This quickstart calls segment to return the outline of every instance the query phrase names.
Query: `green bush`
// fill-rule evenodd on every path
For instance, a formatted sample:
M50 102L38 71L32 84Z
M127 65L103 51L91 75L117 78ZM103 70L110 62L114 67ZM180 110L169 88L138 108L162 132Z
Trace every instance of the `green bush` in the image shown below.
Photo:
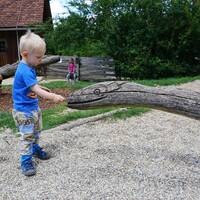
M142 58L138 59L137 60L136 64L129 65L127 64L118 62L116 66L116 73L118 77L129 77L133 79L144 79L146 78L151 79L155 79L171 77L183 76L187 75L187 71L186 67L183 66L169 61L170 60L162 60L156 57L151 59L151 57L147 60Z

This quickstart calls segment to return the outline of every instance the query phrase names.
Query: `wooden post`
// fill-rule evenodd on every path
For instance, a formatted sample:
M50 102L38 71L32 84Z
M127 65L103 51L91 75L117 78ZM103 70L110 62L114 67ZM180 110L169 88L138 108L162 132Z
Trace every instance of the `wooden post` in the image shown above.
M2 82L3 78L1 74L0 76L0 96L2 93Z

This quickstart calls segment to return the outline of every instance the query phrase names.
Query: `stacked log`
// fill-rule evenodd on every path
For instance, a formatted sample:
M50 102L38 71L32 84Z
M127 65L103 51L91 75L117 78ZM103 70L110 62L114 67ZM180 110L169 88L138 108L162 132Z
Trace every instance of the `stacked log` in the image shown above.
M44 73L40 75L47 76L49 78L65 78L68 71L68 64L71 57L69 56L61 56L60 58L60 62L55 63L50 65L47 67L46 68ZM78 67L78 63L76 63L77 68Z
M81 80L88 80L101 81L112 80L116 80L115 71L113 66L114 64L114 62L112 58L96 57L81 57L80 76Z
M76 63L76 71L78 74L79 80L87 80L91 81L92 80L97 81L116 80L114 65L114 63L113 59L104 57L75 57ZM65 78L68 71L68 66L69 60L74 56L62 56L61 58L62 62L60 62L52 64L45 69L45 73L41 74L50 78Z

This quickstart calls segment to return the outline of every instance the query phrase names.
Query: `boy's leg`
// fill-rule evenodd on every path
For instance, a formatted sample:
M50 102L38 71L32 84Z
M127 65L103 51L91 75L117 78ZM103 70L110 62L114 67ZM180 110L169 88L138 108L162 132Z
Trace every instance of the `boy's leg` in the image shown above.
M39 142L40 136L42 129L42 114L41 110L37 110L39 111L33 111L32 114L33 112L34 127L34 143L38 144Z
M18 128L21 136L20 139L20 146L21 162L21 166L22 172L24 175L29 176L36 174L36 171L35 166L32 160L32 152L33 144L35 140L34 131L34 121L32 115L32 113L27 113L15 111L13 111L13 117Z
M39 145L40 134L42 129L42 114L40 109L39 111L35 111L33 112L34 124L34 137L35 139L33 144L32 153L33 155L43 160L46 160L50 158L50 156L47 152L43 151L43 150Z

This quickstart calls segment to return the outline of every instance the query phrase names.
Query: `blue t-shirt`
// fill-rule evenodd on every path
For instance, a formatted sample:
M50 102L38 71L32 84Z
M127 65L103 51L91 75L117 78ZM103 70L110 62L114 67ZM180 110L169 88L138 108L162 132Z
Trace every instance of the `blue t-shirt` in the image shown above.
M31 91L30 87L31 87L38 83L36 76L36 72L34 68L29 66L26 64L22 62L20 62L17 68L14 79L12 95L13 95L13 106L15 110L25 112L29 112L34 110L38 110L38 100L37 95L33 92Z

